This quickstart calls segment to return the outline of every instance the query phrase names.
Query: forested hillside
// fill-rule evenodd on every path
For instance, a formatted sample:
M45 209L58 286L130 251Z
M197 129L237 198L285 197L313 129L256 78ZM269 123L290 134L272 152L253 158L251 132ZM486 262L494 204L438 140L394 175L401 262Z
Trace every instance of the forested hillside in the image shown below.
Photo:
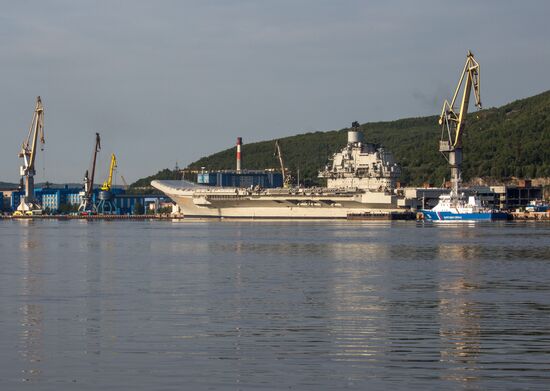
M466 131L464 137L464 178L489 177L500 179L512 176L533 178L538 177L550 177L550 90L538 95L513 102L502 107L473 111L468 114ZM417 185L427 182L439 184L450 175L446 160L437 150L441 131L435 116L427 117L403 119L389 122L366 123L360 126L368 141L380 144L392 152L403 169L402 182ZM317 183L317 171L326 164L330 155L346 144L347 128L333 131L308 133L280 139L286 165L294 172L300 169L300 176L310 183ZM274 140L243 145L244 167L250 169L278 168L278 163L274 155ZM235 164L235 150L231 148L203 158L190 164L188 168L233 169ZM355 118L350 118L350 125Z

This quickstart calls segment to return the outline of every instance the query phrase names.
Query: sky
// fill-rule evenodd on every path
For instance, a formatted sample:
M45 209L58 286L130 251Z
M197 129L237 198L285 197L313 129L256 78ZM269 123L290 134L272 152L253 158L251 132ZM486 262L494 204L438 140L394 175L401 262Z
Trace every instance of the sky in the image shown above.
M438 114L444 100L451 98L469 48L480 64L481 96L484 107L494 107L550 89L549 75L550 63L550 2L543 0L506 1L356 0L86 0L14 1L0 0L0 181L19 181L19 150L31 122L36 96L41 95L45 110L45 151L38 154L36 181L79 182L90 163L95 131L102 135L102 149L98 163L99 181L105 178L111 152L117 154L118 172L130 182L179 163L180 168L203 156L231 147L239 135L245 144L307 132L341 129L356 121L363 123ZM434 137L440 133L434 123Z

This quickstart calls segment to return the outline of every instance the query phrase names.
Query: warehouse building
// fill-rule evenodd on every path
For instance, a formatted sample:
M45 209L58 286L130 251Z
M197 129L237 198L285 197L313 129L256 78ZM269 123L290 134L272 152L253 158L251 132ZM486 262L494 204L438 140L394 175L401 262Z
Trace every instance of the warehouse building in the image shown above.
M197 183L211 186L247 188L259 186L263 188L275 188L283 186L283 180L280 172L259 170L243 170L241 171L225 170L223 171L204 171L197 174Z

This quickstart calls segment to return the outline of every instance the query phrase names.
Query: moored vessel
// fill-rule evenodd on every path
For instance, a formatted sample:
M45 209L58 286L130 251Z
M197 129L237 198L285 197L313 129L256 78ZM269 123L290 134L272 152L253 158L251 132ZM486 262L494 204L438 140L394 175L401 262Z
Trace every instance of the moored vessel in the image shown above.
M505 220L509 219L509 214L504 212L491 209L482 206L480 200L474 196L469 196L467 201L462 197L458 198L452 197L452 195L447 194L440 196L439 203L433 208L429 210L421 210L425 220L430 221L482 221Z
M330 164L319 172L319 177L327 180L327 187L295 188L271 188L264 189L256 187L247 188L202 186L188 181L169 181L157 180L151 182L152 186L162 191L176 203L184 217L197 218L245 218L268 219L344 219L353 214L386 214L402 212L405 205L404 197L395 194L395 186L400 174L399 166L395 162L391 153L371 143L364 142L362 133L358 129L358 123L354 123L353 129L348 132L348 142L340 152L333 154Z

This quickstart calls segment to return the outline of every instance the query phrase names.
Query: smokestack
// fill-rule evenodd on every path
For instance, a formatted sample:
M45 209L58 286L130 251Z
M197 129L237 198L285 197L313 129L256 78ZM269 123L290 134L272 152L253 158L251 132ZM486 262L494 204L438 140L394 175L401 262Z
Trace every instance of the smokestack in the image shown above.
M236 168L237 172L241 172L242 157L241 152L242 141L242 137L238 137L237 139L236 148L237 146L236 163Z

